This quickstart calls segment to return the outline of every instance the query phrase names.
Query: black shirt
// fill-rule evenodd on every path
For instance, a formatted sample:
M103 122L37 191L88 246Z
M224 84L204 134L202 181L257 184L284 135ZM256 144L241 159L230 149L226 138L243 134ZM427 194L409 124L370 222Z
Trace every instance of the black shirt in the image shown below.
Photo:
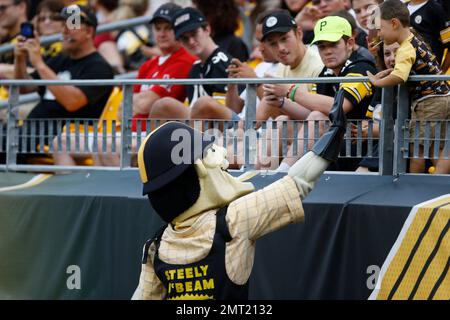
M195 79L212 78L228 78L228 74L226 71L231 61L232 57L226 52L217 47L204 64L202 65L200 60L195 62L189 74L189 78ZM206 85L191 85L187 87L188 99L191 106L199 97L205 96L209 96L217 98L223 98L224 100L227 90L227 86L224 84L210 84Z
M357 27L356 35L355 40L356 44L362 47L367 48L368 48L367 40L367 36L368 36L366 32L361 28Z
M71 119L86 118L99 118L112 90L112 86L77 86L87 97L88 103L84 106L76 111L72 112L67 111L55 98L51 92L45 87L39 87L38 93L41 97L41 100L28 116L29 119L42 119L49 118L56 119L67 118ZM113 79L113 71L111 67L99 53L95 52L80 59L72 59L66 55L62 54L48 60L47 64L62 80L77 79ZM31 75L35 80L40 78L36 71Z
M249 59L249 55L247 47L242 39L232 34L233 35L228 35L214 38L214 42L221 48L228 53L233 57L238 59L244 62Z
M357 82L353 83L321 83L313 85L312 91L318 94L334 97L337 90L343 88L345 92L344 97L350 101L353 107L346 115L348 119L364 119L366 115L367 109L372 99L373 91L373 85L369 82L366 83ZM374 74L377 72L375 65L370 61L361 56L357 52L353 52L338 75L339 77L354 76L367 76L367 70ZM332 70L325 67L324 68L318 77L333 77L335 76Z
M443 57L444 49L449 47L450 42L445 45L442 43L440 32L446 29L450 24L449 18L440 4L432 0L429 0L428 2L410 16L410 21L411 25L424 39L430 46L432 51L436 56L439 63L441 63Z
M450 2L447 0L434 0L437 2L441 4L441 5L444 9L447 16L448 17L450 17Z

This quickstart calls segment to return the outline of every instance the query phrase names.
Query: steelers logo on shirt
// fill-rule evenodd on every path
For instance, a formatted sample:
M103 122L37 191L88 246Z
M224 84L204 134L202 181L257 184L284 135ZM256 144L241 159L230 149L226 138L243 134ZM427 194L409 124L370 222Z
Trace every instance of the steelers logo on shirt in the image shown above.
M422 16L421 15L417 15L415 18L415 23L420 24L422 21Z

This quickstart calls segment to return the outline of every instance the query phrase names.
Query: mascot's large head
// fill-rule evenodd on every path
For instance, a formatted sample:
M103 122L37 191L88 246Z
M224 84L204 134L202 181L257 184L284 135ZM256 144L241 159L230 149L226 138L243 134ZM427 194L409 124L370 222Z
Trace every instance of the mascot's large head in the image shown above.
M228 166L225 149L213 143L214 139L205 136L185 124L171 121L164 124L150 134L142 144L138 153L138 163L141 179L143 183L143 194L148 196L151 204L160 217L166 222L179 223L189 218L211 209L219 208L228 204L234 200L255 190L250 182L243 182L229 174L226 170Z

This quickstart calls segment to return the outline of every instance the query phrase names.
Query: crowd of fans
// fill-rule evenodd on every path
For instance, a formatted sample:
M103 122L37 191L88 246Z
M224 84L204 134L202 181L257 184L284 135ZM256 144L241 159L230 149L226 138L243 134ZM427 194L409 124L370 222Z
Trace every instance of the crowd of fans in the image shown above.
M266 84L257 86L257 129L263 121L288 122L283 138L288 142L288 152L284 159L268 145L265 156L276 159L275 164L258 162L257 167L286 170L313 141L295 140L294 136L302 137L323 130L337 90L345 90L344 110L348 119L362 121L362 135L367 136L369 129L376 138L379 131L381 87L404 83L409 75L450 74L450 6L447 0L270 0L160 1L138 0L0 0L0 44L14 44L15 50L0 54L0 79L110 79L119 74L138 70L138 79L312 77L341 77L370 76L370 83ZM234 85L137 85L134 89L132 108L132 130L139 133L147 130L145 119L180 119L188 121L200 119L218 119L241 124L245 117L245 87ZM111 87L50 86L45 87L21 87L21 92L37 91L41 97L38 104L30 108L27 119L95 119L100 117L112 91ZM439 158L428 164L423 160L411 160L409 172L422 173L432 166L435 173L450 173L450 160L445 159L446 121L450 121L450 91L448 81L424 81L410 84L410 118L430 121L431 137L440 132ZM354 157L340 160L332 170L378 171L378 159ZM96 33L97 25L148 15L149 24L106 33ZM54 164L71 165L79 155L67 152L64 138L61 152L55 153ZM419 153L422 158L425 153L424 126L411 127L411 137L421 137ZM44 46L39 45L39 37L61 33L64 40ZM97 159L99 165L118 165L118 156ZM49 137L45 144L56 144L52 137L62 133L46 126L44 130ZM290 120L320 120L318 129L312 121L295 129ZM82 24L74 28L69 24L75 8ZM29 21L34 27L33 36L25 36L22 28ZM0 85L0 100L8 97L8 89ZM270 130L260 135L261 141L274 135ZM436 120L444 120L439 132L436 128ZM20 128L22 134L30 134L29 128ZM107 140L107 150L111 150L111 141ZM356 151L356 145L352 143L352 156ZM276 137L281 137L282 133L279 128ZM0 110L0 118L7 115Z

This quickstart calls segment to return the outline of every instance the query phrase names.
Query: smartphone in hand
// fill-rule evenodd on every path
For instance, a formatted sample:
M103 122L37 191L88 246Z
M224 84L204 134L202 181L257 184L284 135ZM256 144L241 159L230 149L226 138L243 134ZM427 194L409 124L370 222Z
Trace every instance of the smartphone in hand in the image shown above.
M381 40L381 39L378 34L378 30L374 28L375 29L369 29L368 37L368 41L370 44L377 45Z
M32 38L34 38L34 27L32 23L28 22L25 22L21 24L20 29L20 34L27 39Z

